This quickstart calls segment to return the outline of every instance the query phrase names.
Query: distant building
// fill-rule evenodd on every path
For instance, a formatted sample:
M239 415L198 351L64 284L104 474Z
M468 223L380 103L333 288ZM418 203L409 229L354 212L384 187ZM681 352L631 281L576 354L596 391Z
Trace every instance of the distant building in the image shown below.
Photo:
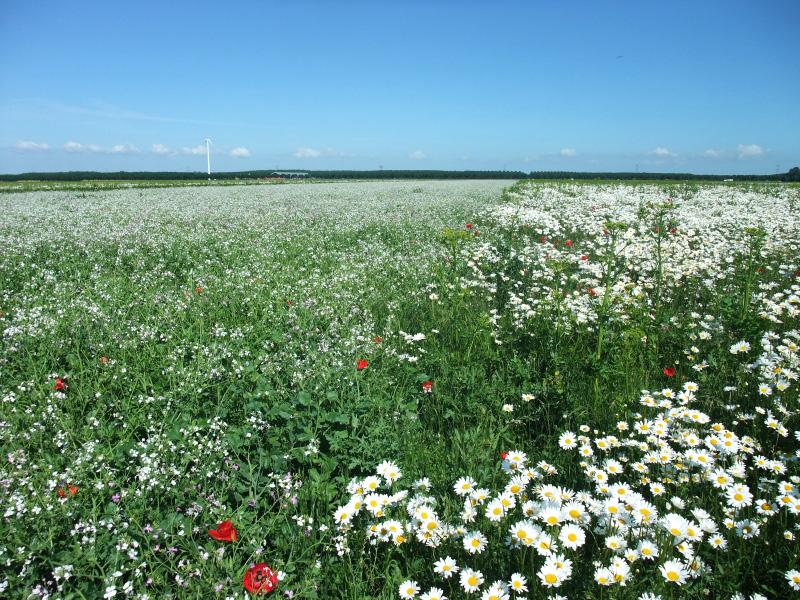
M299 172L279 171L275 171L270 174L275 177L290 178L300 178L309 176L307 172Z

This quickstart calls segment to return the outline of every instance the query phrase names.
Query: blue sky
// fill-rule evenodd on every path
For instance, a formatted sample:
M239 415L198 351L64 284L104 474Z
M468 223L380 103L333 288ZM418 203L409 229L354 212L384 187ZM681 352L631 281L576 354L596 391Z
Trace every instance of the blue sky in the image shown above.
M564 170L628 170L724 173L770 173L800 164L800 1L600 2L447 2L443 1L217 2L38 2L0 0L0 173L52 170L205 170L204 137L213 138L212 168L222 170L289 168L406 168Z

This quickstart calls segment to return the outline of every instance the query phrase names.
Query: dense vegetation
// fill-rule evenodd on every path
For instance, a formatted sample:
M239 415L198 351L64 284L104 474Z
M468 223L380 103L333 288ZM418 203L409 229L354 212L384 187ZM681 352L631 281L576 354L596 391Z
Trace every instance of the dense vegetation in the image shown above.
M799 588L798 376L800 372L800 189L783 185L614 184L556 183L485 181L419 181L13 193L0 196L0 489L0 595L17 598L243 598L258 585L278 586L274 597L376 599L630 598L784 598Z

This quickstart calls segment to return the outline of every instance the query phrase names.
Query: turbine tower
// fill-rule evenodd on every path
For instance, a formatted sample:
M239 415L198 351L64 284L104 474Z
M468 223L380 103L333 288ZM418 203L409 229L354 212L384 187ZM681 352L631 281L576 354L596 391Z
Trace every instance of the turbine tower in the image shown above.
M210 180L211 171L210 162L210 151L211 139L209 138L205 138L206 147L207 153L207 171L209 179Z

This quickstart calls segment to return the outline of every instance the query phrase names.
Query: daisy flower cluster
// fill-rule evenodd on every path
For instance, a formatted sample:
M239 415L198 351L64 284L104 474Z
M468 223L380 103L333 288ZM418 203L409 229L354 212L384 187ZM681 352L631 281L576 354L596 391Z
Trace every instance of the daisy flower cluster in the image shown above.
M782 426L768 412L744 428L715 419L696 406L702 403L699 384L687 380L679 390L643 391L639 400L643 412L617 424L615 432L599 433L584 425L576 432L564 431L558 439L559 448L573 455L583 485L566 487L554 483L564 478L557 468L543 461L534 465L524 451L504 452L501 467L507 481L499 490L486 487L467 475L454 482L451 495L432 494L430 480L419 480L406 490L396 486L399 469L395 463L382 463L376 476L353 480L348 489L351 499L334 514L343 538L361 529L371 545L387 545L433 558L429 564L433 581L457 576L463 593L481 593L481 598L508 598L511 592L524 592L535 586L547 589L627 586L639 578L660 589L681 587L710 573L713 565L736 559L736 553L745 545L793 555L800 521L800 477L796 471L800 451L789 452L775 447L770 431L781 433ZM494 576L498 564L513 564L519 552L539 557L520 573L506 573L494 580L475 565L484 555ZM415 580L402 584L399 597L412 599L422 589ZM592 571L576 579L576 564L593 564ZM438 597L441 591L436 582L422 597ZM788 583L795 590L796 570L786 569ZM461 505L456 516L451 507Z

